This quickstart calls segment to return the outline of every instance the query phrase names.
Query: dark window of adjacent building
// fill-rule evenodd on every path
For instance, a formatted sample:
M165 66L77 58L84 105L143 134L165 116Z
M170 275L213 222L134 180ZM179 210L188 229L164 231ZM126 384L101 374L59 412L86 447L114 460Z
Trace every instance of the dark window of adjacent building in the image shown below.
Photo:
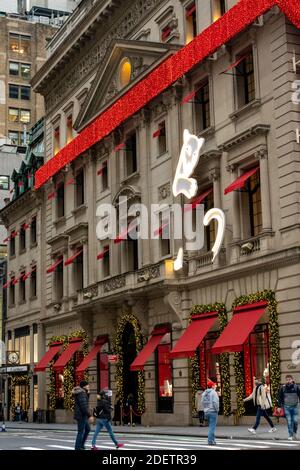
M29 133L27 132L21 132L9 130L8 133L8 137L11 141L12 145L20 145L24 146L28 144L29 137Z
M31 91L30 87L22 86L20 88L20 99L23 100L30 100L31 92Z
M243 59L235 68L237 87L237 92L238 106L241 107L249 103L255 99L255 81L254 70L253 53L251 49L243 54L243 53L239 56L245 56Z
M163 155L166 151L167 150L166 131L165 121L164 121L159 124L159 128L158 145L159 155Z
M158 345L156 349L155 356L156 368L155 366L156 374L156 390L157 412L164 413L173 413L173 387L172 380L173 382L172 363L170 359L171 344L170 333L167 333L164 338L164 342Z
M22 225L19 232L20 250L20 251L24 251L26 248L26 231L24 227L24 225Z
M63 271L63 261L57 265L55 272L55 286L56 296L56 300L59 301L62 299L63 295L63 284L64 280Z
M246 184L246 190L242 192L242 212L243 216L244 238L254 237L260 234L262 230L262 210L261 195L260 174L259 169L256 173L249 178Z
M207 79L197 86L197 91L195 97L195 105L196 123L196 127L198 133L210 127L211 123L210 112L210 92L208 79Z
M109 245L107 245L103 247L104 254L103 259L103 277L108 277L110 274L110 254Z
M36 268L35 266L32 270L30 277L30 296L31 298L35 298L37 295L37 275Z
M9 84L9 98L14 99L19 99L19 87L20 86L16 85Z
M75 267L76 290L77 291L82 290L84 286L83 277L84 279L83 264L83 252L81 251L81 252L76 258L74 263ZM77 249L79 251L82 250L82 247Z
M64 217L65 213L65 190L64 183L62 183L58 185L57 190L57 217L59 218Z
M107 189L108 187L108 162L106 161L105 160L102 164L102 170L101 168L102 174L101 172L102 180L102 189L103 191Z
M10 256L14 256L15 254L15 250L16 246L15 241L15 236L13 236L14 232L13 230L10 235L10 245L9 243L10 249Z
M19 282L19 301L21 302L25 302L26 300L26 286L25 282L26 282L23 278L24 275L25 277L25 273L24 271L21 275Z
M17 62L9 62L9 74L13 76L18 76L19 74L19 65L21 65Z
M9 293L9 302L10 306L15 305L15 284L14 286L15 277L12 277L11 279Z
M136 132L134 132L126 139L125 155L126 175L128 176L136 172L137 170L137 145Z
M31 221L30 228L30 233L31 245L35 245L37 242L37 218L35 217L33 217Z
M26 86L17 85L11 84L9 84L9 98L13 99L30 100L30 87Z
M9 190L10 188L9 186L10 180L9 176L4 175L0 175L0 190Z
M20 69L21 77L25 79L30 79L31 75L31 64L21 63L20 65Z
M9 62L9 74L12 76L20 76L25 79L30 79L31 73L31 64L22 63L18 62Z
M9 33L9 51L15 54L17 54L21 57L30 55L30 51L31 37L29 36L19 34L15 33Z
M76 189L75 187L76 193L76 206L78 207L84 204L84 171L85 170L81 169L77 172L76 177Z
M197 35L197 23L196 6L195 2L192 2L186 9L186 44L190 43Z

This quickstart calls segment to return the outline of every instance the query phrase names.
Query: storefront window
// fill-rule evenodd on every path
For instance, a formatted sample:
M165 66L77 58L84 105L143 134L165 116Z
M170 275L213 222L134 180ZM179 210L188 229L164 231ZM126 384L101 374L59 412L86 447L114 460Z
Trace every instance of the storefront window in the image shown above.
M104 353L100 353L98 356L98 368L99 386L99 390L108 389L109 389L109 369L108 354Z
M200 385L203 389L207 389L207 384L208 378L217 384L217 391L220 396L222 395L222 383L221 378L220 357L211 353L211 349L213 346L218 336L218 332L212 332L207 335L200 345L199 350L200 377Z
M14 349L19 353L20 363L21 364L30 364L30 340L29 327L26 327L15 330L15 342Z
M172 368L172 364L170 360L171 342L170 333L165 335L162 343L157 347L156 352L156 367L157 381L156 379L157 387L156 385L157 393L157 412L173 412L173 392L172 375L173 377Z
M252 392L255 378L264 378L264 372L267 368L270 360L269 345L269 333L268 324L264 324L262 325L256 325L255 329L249 336L247 343L244 344L244 368L245 392L248 397Z

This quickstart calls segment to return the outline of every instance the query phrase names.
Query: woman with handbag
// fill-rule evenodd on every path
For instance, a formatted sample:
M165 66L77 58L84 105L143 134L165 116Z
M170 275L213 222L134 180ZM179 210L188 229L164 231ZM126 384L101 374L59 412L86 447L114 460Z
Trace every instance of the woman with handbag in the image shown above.
M255 381L255 386L252 392L248 397L244 399L244 402L248 401L252 399L255 407L257 408L256 419L254 426L252 428L248 428L248 431L253 434L256 434L256 430L259 426L262 415L267 421L270 426L270 433L276 432L276 428L273 423L266 411L272 408L272 402L270 394L267 386L263 384L261 379L257 378Z

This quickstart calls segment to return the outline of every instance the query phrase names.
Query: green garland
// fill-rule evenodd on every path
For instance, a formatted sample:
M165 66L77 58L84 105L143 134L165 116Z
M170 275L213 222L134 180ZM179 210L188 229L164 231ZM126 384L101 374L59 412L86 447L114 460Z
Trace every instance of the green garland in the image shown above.
M115 353L118 357L118 360L116 364L116 394L118 394L122 402L124 401L123 382L124 371L123 346L123 336L124 330L127 324L130 323L134 329L136 344L136 350L137 354L142 349L143 345L143 337L142 337L140 324L138 320L134 315L130 313L125 313L118 322L114 344L114 349ZM145 376L144 371L138 371L138 398L137 409L138 413L143 413L145 410Z
M63 373L64 379L64 409L69 410L74 410L75 401L73 396L72 391L75 385L74 380L75 371L74 370L74 365L72 360L70 360L64 369ZM88 353L88 338L86 333L83 329L70 334L69 336L65 335L59 336L52 336L47 346L54 342L62 342L64 351L68 347L69 341L73 338L81 338L83 341L83 345L82 350L85 357ZM49 407L51 411L56 409L55 371L53 371L52 366L54 363L54 359L50 363L50 369L49 378L50 382L49 389ZM87 380L87 371L84 376Z
M278 317L277 302L275 296L275 292L271 290L265 290L254 294L244 295L236 299L232 305L232 309L238 306L249 304L261 301L264 301L268 302L269 323L270 339L270 372L271 394L274 405L275 403L280 383L280 359L279 355L280 351ZM242 416L245 412L245 409L243 400L245 391L244 390L244 374L241 353L234 353L234 364L236 380L237 406L237 412L238 416Z
M231 412L231 400L230 379L229 353L224 353L220 355L220 357L222 384L223 410L224 416L229 416ZM216 304L201 305L197 305L192 308L190 316L190 322L194 314L195 315L199 315L198 314L217 311L218 317L220 324L219 335L224 329L228 322L227 317L226 308L224 303L214 303ZM192 386L193 398L198 389L200 380L199 373L200 366L199 361L199 355L196 353L190 361L192 372ZM195 403L193 399L193 412L195 412Z
M15 376L11 378L11 401L10 414L13 421L15 418L15 405L16 407L15 398L15 388L16 386L22 384L23 386L24 382L26 386L25 405L25 410L28 411L30 407L30 379L28 375L24 375L20 376Z

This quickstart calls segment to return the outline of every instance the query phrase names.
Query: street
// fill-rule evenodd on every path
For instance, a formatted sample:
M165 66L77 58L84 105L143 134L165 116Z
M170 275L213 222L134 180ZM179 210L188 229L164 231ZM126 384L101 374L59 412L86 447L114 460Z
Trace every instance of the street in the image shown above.
M148 450L152 451L159 450L192 450L196 451L201 450L300 450L300 440L291 442L286 440L273 440L266 437L266 439L235 439L217 438L217 446L208 446L206 437L166 435L167 434L157 435L146 433L132 434L134 433L120 433L116 432L116 438L125 445L121 450ZM0 450L73 450L76 433L74 430L44 430L8 429L7 432L0 433ZM114 450L115 448L106 432L101 432L98 437L97 444L100 449L105 450ZM92 433L90 433L86 447L89 451L91 445Z

